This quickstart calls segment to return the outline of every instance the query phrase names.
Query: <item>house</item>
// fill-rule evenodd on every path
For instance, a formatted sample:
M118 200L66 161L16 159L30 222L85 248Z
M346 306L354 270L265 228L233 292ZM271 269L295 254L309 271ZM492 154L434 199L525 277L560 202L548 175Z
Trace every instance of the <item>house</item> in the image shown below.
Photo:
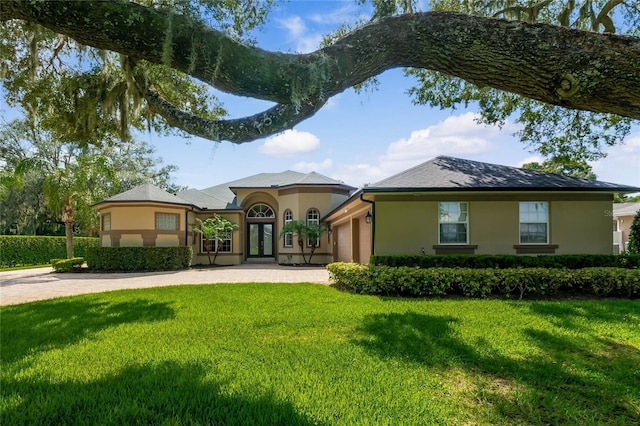
M263 173L200 190L190 189L173 195L150 184L142 185L102 201L95 206L101 217L101 246L169 246L188 245L193 248L193 264L208 264L206 240L191 228L197 218L204 220L216 213L240 226L240 230L229 235L219 249L216 264L238 264L246 262L304 263L298 245L291 235L279 238L280 229L290 220L300 220L309 223L319 223L321 217L346 200L356 188L314 172L306 174L292 171L287 171L280 173ZM325 234L318 243L313 259L314 263L328 263L332 261L332 250L328 238ZM305 241L305 252L309 252L312 241Z
M618 203L613 205L612 216L613 214L613 239L614 253L621 253L627 250L629 242L629 236L631 225L636 215L640 210L640 202L634 203Z
M456 158L441 156L359 190L349 199L321 219L332 229L333 260L366 263L370 255L421 254L500 254L521 255L556 254L612 254L611 213L614 193L639 192L638 188Z
M441 156L359 190L317 173L305 174L291 171L258 174L201 190L191 189L173 195L151 185L143 185L105 200L95 206L101 215L101 240L103 246L167 246L188 245L194 248L193 264L207 263L206 241L190 227L196 218L205 219L216 213L239 225L240 229L228 236L218 252L217 264L256 262L303 263L299 248L290 234L279 239L280 229L290 220L300 220L310 223L325 223L330 232L322 236L313 258L314 264L341 261L368 263L370 255L415 254L610 254L612 250L611 216L614 193L640 192L639 188ZM305 241L306 253L311 242Z

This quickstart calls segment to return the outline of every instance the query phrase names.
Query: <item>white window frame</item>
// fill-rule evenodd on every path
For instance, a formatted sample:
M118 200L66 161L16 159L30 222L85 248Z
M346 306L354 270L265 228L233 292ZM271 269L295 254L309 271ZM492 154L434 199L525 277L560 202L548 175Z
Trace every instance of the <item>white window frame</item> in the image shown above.
M549 244L549 230L550 226L549 215L549 203L545 201L527 201L525 202L519 202L519 243L522 245L545 245ZM542 224L546 225L545 242L523 242L523 225L537 225ZM523 211L523 207L527 206L530 207L536 205L545 206L545 216L542 220L538 217L532 218L523 218L523 213L532 213L532 211Z
M233 253L232 240L232 234L230 231L223 240L221 249L218 253ZM207 253L205 245L206 241L211 241L212 244L215 244L214 249L210 253L216 253L217 251L217 241L213 240L207 240L203 234L200 234L200 249L201 253Z
M155 226L156 230L163 231L178 231L179 229L178 225L179 219L179 215L174 213L156 212L155 215ZM166 226L168 222L167 221L170 217L173 222L172 227Z
M293 247L293 233L286 233L284 236L284 247L289 248ZM283 216L283 221L284 226L285 226L293 220L293 215L291 210L290 209L286 209Z
M318 209L314 208L310 208L307 212L306 217L306 222L307 226L312 225L310 224L315 224L319 225L320 221L320 213ZM320 247L320 238L317 238L315 246L316 248ZM307 238L307 246L308 248L312 247L311 240Z
M469 202L440 202L438 205L438 240L440 245L469 245ZM452 225L450 224L458 225L463 224L465 227L465 242L456 242L442 241L442 225ZM447 215L447 219L443 220L445 215L442 214L444 206L445 207L449 205L458 205L459 216L458 216L457 220L449 220ZM462 213L465 213L465 221L460 220ZM463 212L462 208L463 204L465 207Z
M253 205L247 210L246 217L256 219L271 218L275 218L275 213L273 209L269 205L262 203L258 203Z

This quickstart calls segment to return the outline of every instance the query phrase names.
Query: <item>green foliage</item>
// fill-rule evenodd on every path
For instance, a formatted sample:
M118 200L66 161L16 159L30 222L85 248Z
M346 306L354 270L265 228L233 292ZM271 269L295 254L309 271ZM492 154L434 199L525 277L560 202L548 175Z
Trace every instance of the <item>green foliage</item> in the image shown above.
M298 247L299 247L305 263L309 264L317 247L317 243L322 235L327 232L327 228L322 224L316 224L314 223L308 224L304 221L296 220L292 220L284 225L279 234L280 238L284 238L288 234L292 234L293 238L296 239ZM304 250L305 244L308 244L310 248L309 258L307 260Z
M597 178L590 165L584 161L573 160L570 158L564 158L554 157L541 163L534 162L523 164L522 168L549 173L554 173L572 177L594 180Z
M430 255L426 256L414 255L375 255L371 257L371 265L419 267L424 268L468 268L472 269L493 268L558 268L577 269L591 267L640 268L640 255L589 255L579 254L577 255L551 255L529 256L507 255Z
M633 254L640 255L640 210L635 216L631 225L629 233L629 241L628 246L626 250L629 254Z
M50 259L57 259L66 258L66 237L27 236L4 236L0 235L0 267L20 265L37 265L50 263ZM86 257L89 247L97 247L101 244L98 238L84 237L76 237L74 240L74 252L79 256Z
M338 262L327 265L332 280L337 288L355 293L417 297L450 295L462 295L468 297L485 297L492 295L540 297L555 296L563 292L603 296L640 297L640 269L608 268L599 267L576 269L532 268L484 269L454 268L422 268L402 266L396 267L373 265L369 266Z
M108 271L150 271L173 270L188 268L191 264L193 251L191 247L180 246L176 247L92 247L85 256L89 269L93 270Z
M51 259L50 261L53 268L56 272L75 272L79 271L81 267L85 262L84 257L76 257L68 259Z

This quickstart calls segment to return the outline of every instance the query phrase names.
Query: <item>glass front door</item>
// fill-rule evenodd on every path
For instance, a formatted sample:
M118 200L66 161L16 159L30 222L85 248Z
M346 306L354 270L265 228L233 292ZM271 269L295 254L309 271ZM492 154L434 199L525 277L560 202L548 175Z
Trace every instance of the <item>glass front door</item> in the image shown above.
M248 223L248 246L249 248L248 257L273 257L274 247L273 229L274 225L273 223Z

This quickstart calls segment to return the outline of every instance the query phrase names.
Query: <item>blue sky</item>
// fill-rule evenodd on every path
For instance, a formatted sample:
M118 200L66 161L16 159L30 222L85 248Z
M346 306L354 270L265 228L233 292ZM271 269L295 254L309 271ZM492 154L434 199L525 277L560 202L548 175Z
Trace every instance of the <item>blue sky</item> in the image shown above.
M315 171L357 187L377 181L439 155L446 155L499 164L514 166L541 159L511 135L516 128L511 122L502 128L477 125L474 121L474 110L439 110L413 104L406 93L413 81L403 76L402 70L391 70L381 75L379 89L359 94L350 89L330 99L327 105L314 116L282 134L240 145L223 142L219 144L198 138L159 137L153 134L139 135L155 147L165 163L178 165L179 169L174 175L176 183L194 188L202 188L262 172L278 172L289 170L304 172ZM265 27L254 34L260 48L289 52L309 52L318 48L322 35L332 31L345 21L353 21L363 10L354 0L334 1L308 1L298 0L283 4L274 11ZM608 157L591 165L600 180L640 187L640 126L636 125L624 143L608 149ZM271 106L266 102L220 94L232 118L253 114Z

